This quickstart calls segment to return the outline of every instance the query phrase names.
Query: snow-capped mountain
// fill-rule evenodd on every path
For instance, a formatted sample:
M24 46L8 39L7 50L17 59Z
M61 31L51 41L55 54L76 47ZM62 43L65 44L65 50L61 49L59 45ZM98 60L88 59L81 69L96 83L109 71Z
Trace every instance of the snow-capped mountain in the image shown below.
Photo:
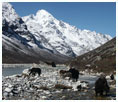
M74 26L69 25L69 24L62 21L58 20L55 18L49 13L45 10L40 10L35 14L37 15L32 14L28 16L23 17L23 19L27 26L29 31L34 34L35 37L38 38L38 36L42 35L43 36L48 40L48 44L49 42L56 50L62 54L70 56L73 56L75 54L77 56L94 49L98 47L106 42L111 39L111 36L107 35L102 35L104 34L96 33L94 30L93 32L88 30L81 30L77 28Z
M23 55L32 58L32 57L37 60L41 59L54 61L61 62L59 63L66 61L71 57L73 57L77 56L94 49L99 46L111 39L110 35L105 35L87 30L81 30L62 21L58 20L51 15L51 14L44 10L40 10L35 14L37 15L32 14L28 16L24 17L21 18L15 11L15 10L10 3L3 3L2 6L2 23L3 43L3 55L7 55L7 59L9 55L5 53L4 52L8 52L9 51L11 57L11 53L17 56L18 55Z
M48 42L42 35L38 36L38 39L34 36L35 34L30 33L28 29L27 30L27 26L19 15L16 13L11 4L7 3L3 3L2 6L2 31L3 35L2 39L3 53L3 61L4 59L4 55L6 59L12 59L8 57L13 57L12 53L13 54L15 55L14 58L16 55L18 60L21 56L21 55L25 57L24 58L28 57L36 59L37 61L42 60L48 60L57 62L61 62L60 63L67 60L68 58L68 57L61 54L52 47Z
M20 41L21 41L21 43L29 47L38 47L42 48L46 45L45 44L47 44L45 49L49 47L49 50L56 51L53 49L54 48L49 45L51 44L46 43L46 38L45 40L44 38L39 36L39 38L40 40L37 40L33 34L31 34L27 28L26 24L24 22L21 17L19 17L13 8L9 3L3 3L2 10L2 18L3 24L2 22L3 28L3 34L6 35L6 36L11 38L14 39L14 38ZM44 40L45 43L43 43L43 46L41 42L40 42L41 39L42 43Z

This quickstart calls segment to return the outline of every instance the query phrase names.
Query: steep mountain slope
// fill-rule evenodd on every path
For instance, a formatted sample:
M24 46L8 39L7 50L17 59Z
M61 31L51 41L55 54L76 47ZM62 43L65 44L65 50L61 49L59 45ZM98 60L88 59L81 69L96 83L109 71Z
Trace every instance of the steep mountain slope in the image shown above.
M108 35L104 35L99 33L97 33L94 31L92 32L88 30L81 30L62 21L58 20L51 15L51 14L44 10L39 10L36 14L36 15L31 14L31 15L22 18L28 27L28 29L31 33L35 34L34 36L38 39L39 36L41 35L47 39L49 44L51 45L59 52L66 55L71 56L77 55L75 56L77 56L94 49L100 46L112 38Z
M37 40L33 34L28 31L27 27L22 19L22 18L19 17L13 8L9 3L3 3L2 6L2 31L3 35L2 39L3 55L3 63L17 62L17 63L21 62L23 63L24 61L27 62L30 60L30 62L38 62L39 60L50 61L54 61L58 63L61 63L66 61L70 58L69 57L62 55L57 51L49 44L45 38L39 36ZM45 43L42 43L43 42ZM29 58L31 59L28 59Z
M2 25L3 30L3 34L10 38L14 38L21 41L21 43L27 46L32 47L38 47L48 49L49 46L50 48L51 51L55 51L47 42L46 45L47 43L46 48L42 44L42 43L33 36L34 35L30 33L28 29L27 31L27 27L22 19L22 18L19 17L13 8L9 3L3 3L2 10L2 20L3 24L2 22L3 27ZM43 43L44 45L46 44L44 43ZM39 38L40 40L40 37Z
M2 62L5 63L32 63L36 62L34 63L39 63L40 60L45 62L45 61L49 62L53 61L57 63L63 63L71 58L58 54L56 54L50 53L46 50L38 48L32 49L34 48L30 48L20 43L19 40L15 39L8 38L7 36L3 35L3 37L2 44L3 42L2 49Z
M74 66L80 70L83 70L88 69L90 72L91 68L94 72L98 72L113 73L111 72L116 71L116 38L113 38L113 39L106 43L100 47L98 47L98 48L87 53L80 56L75 59L74 59L70 62L67 63L71 65L69 66Z

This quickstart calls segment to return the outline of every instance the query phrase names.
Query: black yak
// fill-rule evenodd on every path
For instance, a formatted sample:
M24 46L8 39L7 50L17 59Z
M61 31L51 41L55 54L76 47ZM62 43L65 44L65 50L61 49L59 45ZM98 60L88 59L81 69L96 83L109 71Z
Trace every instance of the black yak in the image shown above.
M73 68L70 68L70 69L66 71L67 70L60 70L60 72L59 72L62 77L69 77L69 80L72 79L76 81L78 80L79 76L79 71Z
M79 77L79 71L74 68L70 68L69 71L69 73L70 71L72 75L72 79L76 80L77 81Z
M37 73L40 77L41 71L41 69L39 68L33 68L29 69L29 71L30 72L29 75L32 75L30 74L34 75Z
M56 66L55 62L50 63L52 64L52 67L56 67Z
M102 97L104 92L105 92L107 97L107 93L108 93L110 89L106 79L104 76L101 76L95 83L95 87L96 97L98 94L99 93Z

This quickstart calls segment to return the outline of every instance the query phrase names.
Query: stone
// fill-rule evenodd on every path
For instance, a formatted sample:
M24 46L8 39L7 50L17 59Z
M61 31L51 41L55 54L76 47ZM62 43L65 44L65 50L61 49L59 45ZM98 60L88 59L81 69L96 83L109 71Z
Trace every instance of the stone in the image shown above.
M10 93L12 89L10 88L5 88L5 90L4 91L9 93L9 91Z

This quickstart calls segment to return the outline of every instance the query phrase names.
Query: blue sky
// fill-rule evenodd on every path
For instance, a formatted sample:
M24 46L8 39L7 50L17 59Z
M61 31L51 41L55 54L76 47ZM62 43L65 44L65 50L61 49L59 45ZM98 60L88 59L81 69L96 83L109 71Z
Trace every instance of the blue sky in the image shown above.
M78 28L83 29L87 29L93 31L94 31L105 34L109 34L113 37L116 36L116 4L112 2L83 2L69 2L47 2L43 3L39 2L13 2L10 4L12 4L16 11L20 16L26 16L30 14L36 14L36 12L40 9L44 9L48 11L50 13L56 18L59 20L63 20L63 21L75 26Z

